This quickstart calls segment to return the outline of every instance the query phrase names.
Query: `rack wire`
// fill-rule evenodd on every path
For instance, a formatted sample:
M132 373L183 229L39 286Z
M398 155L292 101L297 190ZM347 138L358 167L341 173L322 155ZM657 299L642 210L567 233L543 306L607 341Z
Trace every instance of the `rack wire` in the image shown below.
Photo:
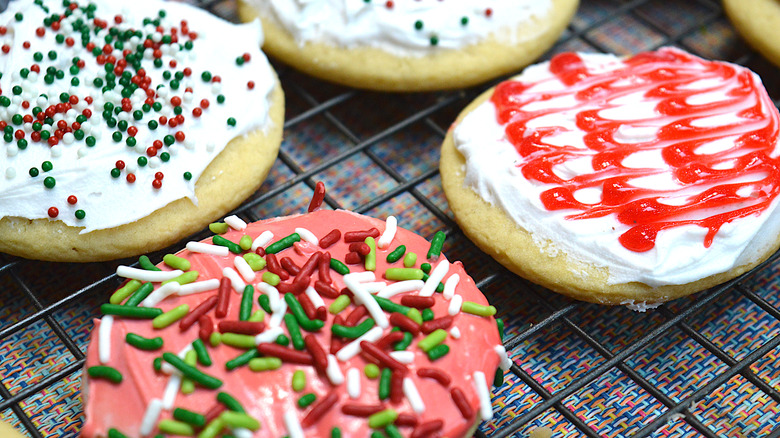
M572 301L516 277L475 248L457 228L441 191L438 170L438 147L459 110L490 84L463 91L416 94L381 94L354 90L327 84L275 64L287 96L285 139L277 164L260 190L233 213L249 221L303 211L316 181L323 180L329 188L326 204L379 217L394 213L405 227L429 238L438 228L447 231L446 253L464 264L507 323L505 345L514 363L502 386L494 389L494 420L481 425L475 436L494 438L525 436L541 426L550 427L556 436L619 437L780 437L780 304L777 254L748 274L713 289L642 313L623 307L607 307ZM30 436L77 436L83 420L79 386L88 335L99 305L120 284L114 269L133 260L87 264L60 264L31 261L0 254L0 417ZM584 0L574 20L546 58L567 50L611 52L623 55L671 44L708 58L717 58L746 65L761 75L776 105L780 96L779 71L746 47L738 38L715 0L675 1L653 0ZM199 1L198 5L227 18L235 17L233 1ZM166 251L150 255L157 262ZM206 229L194 238L206 238Z

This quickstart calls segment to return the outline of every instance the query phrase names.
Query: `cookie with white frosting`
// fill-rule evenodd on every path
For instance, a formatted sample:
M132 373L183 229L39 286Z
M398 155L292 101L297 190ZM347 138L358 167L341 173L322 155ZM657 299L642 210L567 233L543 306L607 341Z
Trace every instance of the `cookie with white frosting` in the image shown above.
M565 53L526 69L522 74L491 89L464 110L445 139L440 167L445 194L459 224L476 244L514 272L551 289L579 299L608 304L651 305L711 287L747 271L778 249L780 175L777 143L780 117L757 75L742 66L705 60L671 47L623 59L609 55Z
M419 91L460 88L479 83L515 71L532 62L552 45L563 31L577 8L578 0L468 0L464 1L418 0L385 1L343 0L308 1L292 0L240 0L240 16L247 21L261 16L266 32L265 52L311 75L349 86L386 91Z
M96 3L59 1L13 2L0 16L0 90L0 122L5 137L0 150L0 251L35 259L63 261L92 261L124 257L163 248L198 230L231 210L259 188L277 154L281 139L284 108L283 93L274 71L259 48L263 34L259 22L236 25L182 3L147 0Z

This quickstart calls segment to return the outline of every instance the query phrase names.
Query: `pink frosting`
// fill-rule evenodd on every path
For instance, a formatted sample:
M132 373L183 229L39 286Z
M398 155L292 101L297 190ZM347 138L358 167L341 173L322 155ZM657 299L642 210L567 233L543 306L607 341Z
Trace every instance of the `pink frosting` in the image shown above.
M293 411L301 421L314 405L301 410L296 401L304 394L313 392L319 401L333 391L339 399L316 424L304 429L305 436L330 436L332 427L339 426L343 436L369 436L371 432L366 418L343 414L341 407L348 403L374 405L378 403L378 379L368 379L363 372L367 360L362 354L338 365L345 376L351 367L360 370L360 397L352 400L347 393L345 383L335 386L312 366L287 364L276 370L253 372L246 365L228 372L223 364L246 351L222 344L214 348L206 344L214 364L208 367L197 365L200 370L224 381L220 389L212 390L197 386L192 394L177 393L174 406L204 414L217 404L216 396L219 391L231 393L261 425L255 436L284 436L289 434L282 418L286 411ZM139 427L150 400L162 398L170 376L154 370L152 362L164 352L178 353L198 338L198 323L182 332L177 323L160 330L154 329L150 321L115 317L111 335L111 355L107 364L122 373L123 381L119 384L85 376L83 383L86 419L82 432L83 437L106 436L109 429L114 428L129 436L140 436ZM441 436L464 437L479 415L479 400L473 378L474 371L482 371L490 382L501 358L493 350L500 342L495 319L460 312L455 316L453 326L461 332L458 340L449 334L445 342L451 349L447 355L432 362L416 344L426 335L418 334L407 350L414 352L414 362L408 365L409 374L424 401L425 411L416 415L407 399L395 405L389 399L382 402L384 407L415 415L419 424L434 420L445 421ZM349 244L344 242L344 232L376 228L382 233L386 222L344 211L321 210L308 214L255 222L242 231L232 230L222 236L237 243L244 234L254 238L267 230L273 233L275 241L293 233L296 227L306 228L319 238L338 228L343 235L338 242L324 250L304 241L277 254L278 258L291 257L299 267L316 251L327 251L337 260L345 260ZM443 255L436 261L424 260L431 243L400 227L389 247L377 250L376 281L394 282L383 278L388 267L404 267L400 260L391 264L386 262L386 255L401 244L418 255L417 267L426 261L434 265L445 259ZM177 255L191 261L191 269L200 272L198 281L222 277L222 269L233 265L234 253L221 257L182 250ZM452 263L443 281L457 273L460 279L455 293L467 301L487 306L487 302L460 263ZM192 309L217 293L217 289L189 296L171 296L158 304L164 312L185 303ZM125 335L131 332L149 338L160 336L165 342L159 351L143 351L125 343ZM462 390L475 413L469 418L464 418L449 394L454 386ZM431 378L419 377L416 372L420 368L438 368L453 378L448 388ZM98 365L98 336L100 320L96 320L87 354L86 368ZM328 312L324 328L315 334L317 339L327 352L331 343L331 326L335 317ZM435 292L434 314L436 318L448 315L449 301ZM293 373L301 369L307 377L306 389L298 393L293 391L291 384ZM230 305L226 320L237 320L241 295L231 290ZM332 285L339 291L345 287L342 276L331 270ZM351 273L364 271L363 264L349 265ZM413 428L406 426L398 428L405 437L411 435ZM171 419L173 411L163 411L159 419ZM402 296L418 294L411 292L394 296L391 301L400 302ZM351 305L340 314L346 317L355 306ZM209 314L216 325L220 321L211 310ZM253 310L259 309L256 290ZM334 300L323 297L326 307ZM256 286L259 282L263 270L257 273ZM315 270L311 284L318 278ZM161 263L162 270L171 269ZM156 426L151 435L158 433Z

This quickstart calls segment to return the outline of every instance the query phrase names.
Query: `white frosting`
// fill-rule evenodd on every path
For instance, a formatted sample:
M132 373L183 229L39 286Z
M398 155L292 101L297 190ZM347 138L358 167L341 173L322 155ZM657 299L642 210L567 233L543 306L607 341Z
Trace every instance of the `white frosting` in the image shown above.
M76 95L80 100L64 118L70 126L86 107L92 111L92 116L80 129L98 140L94 148L68 134L55 146L31 141L32 123L23 126L28 146L20 151L15 139L10 143L0 140L0 217L13 216L32 219L47 218L50 206L60 210L56 218L85 232L114 227L140 219L184 196L197 203L193 189L202 172L231 139L269 126L270 95L275 83L273 73L259 46L262 42L262 30L258 22L241 25L232 24L199 9L180 3L165 3L153 0L99 2L95 16L108 22L108 27L95 34L91 32L91 39L102 49L110 27L140 30L158 42L162 36L151 25L143 26L143 18L156 18L161 8L167 12L161 23L166 34L186 19L190 32L198 33L191 51L182 46L190 39L181 35L178 44L161 45L163 68L153 67L153 49L146 48L142 63L153 89L161 85L156 99L163 104L161 112L153 109L136 122L131 113L122 112L114 117L138 128L135 148L126 144L127 132L123 132L121 142L115 142L111 136L118 128L108 128L102 116L104 101L121 107L122 84L105 94L92 85L96 76L105 80L105 70L81 44L81 33L71 31L73 22L80 19L95 27L80 8L61 21L60 33L47 26L43 37L37 37L35 31L48 15L38 6L26 1L13 2L0 17L0 24L9 29L0 42L11 47L8 54L0 53L1 86L4 96L12 97L11 107L0 109L0 118L10 124L13 114L32 114L33 107L58 103L61 92ZM185 122L176 127L160 126L152 132L147 126L148 120L175 116L170 99L180 96ZM155 157L147 157L146 152L154 140L183 131L186 139L158 150ZM188 66L192 71L191 76L182 78L177 91L163 77L163 71L182 72ZM76 77L81 81L78 86L71 85L70 69L74 55L87 62ZM26 80L18 72L33 65L35 51L43 54L40 74L31 73ZM51 66L63 70L66 75L49 86L44 80L45 70ZM140 87L131 97L133 111L140 110L147 96ZM65 9L60 0L44 1L52 13L63 14ZM76 40L72 48L54 41L58 33ZM205 82L201 76L204 70L221 77L221 83ZM200 105L202 99L208 99L209 105L198 119L191 111ZM127 165L117 179L110 175L118 159ZM134 37L124 44L125 49L133 49L144 40ZM156 172L163 172L162 188L152 187ZM44 178L51 176L57 181L53 188L44 188ZM247 52L251 60L238 67L236 59ZM42 171L43 161L51 161L53 169L47 172ZM22 85L22 95L13 97L12 87ZM147 165L140 167L136 160L143 155L149 160ZM123 51L114 48L112 55L121 60ZM170 160L164 163L160 158L163 152L170 153ZM76 210L83 210L86 215L82 220L75 217ZM131 171L137 179L131 184L125 178ZM49 50L56 50L57 60L48 59ZM31 178L29 171L34 166L41 173ZM66 200L72 195L78 198L73 206ZM228 117L235 117L235 127L228 126ZM219 93L226 97L223 105L216 100ZM21 23L15 20L15 13L24 14ZM31 102L28 109L21 108L22 100ZM115 24L116 15L122 15L122 24ZM54 116L55 124L64 117L59 113ZM185 172L191 172L191 180L183 178ZM22 48L25 41L30 41L30 49ZM176 68L169 67L171 59L177 62ZM128 65L126 70L135 75L135 69ZM87 103L85 96L93 96L92 104ZM254 81L254 88L249 89L248 81ZM49 103L39 95L49 95ZM189 86L194 92L184 93ZM45 124L43 129L55 130Z
M610 284L638 281L654 287L669 284L684 284L743 265L767 250L780 230L780 211L776 208L778 200L764 214L737 219L721 227L709 249L704 246L706 229L695 224L666 229L658 233L654 248L645 252L636 252L625 248L617 238L629 229L612 215L596 218L572 220L565 217L578 212L570 209L550 211L543 206L539 195L553 186L525 179L516 165L524 160L505 136L505 127L498 123L494 103L487 101L468 114L454 130L455 146L466 159L464 184L477 192L484 200L506 212L518 225L531 233L539 245L554 255L559 251L587 264L608 268ZM658 128L670 121L661 119L653 109L657 102L639 96L641 100L623 97L605 104L598 99L592 99L593 109L599 105L612 106L609 111L599 111L600 116L614 115L614 121L630 116L632 125L621 131L622 138L629 143L640 142L649 136L654 138ZM563 132L544 139L547 143L585 149L582 131L576 126L574 118L578 110L566 111L567 101L550 101L528 105L560 105L561 111L530 121L533 128L562 127ZM541 82L529 90L561 90L567 87L549 72L549 63L542 63L528 68L515 79L525 83ZM589 157L554 167L555 174L564 179L594 172ZM619 58L608 55L581 55L589 71L608 71L624 65ZM636 156L622 163L627 167L632 163L638 167L653 168L666 167L658 149L646 155ZM636 186L679 185L666 174L631 181ZM595 193L577 193L574 197L583 203L601 199L598 189ZM756 103L752 95L744 99L744 106L725 116L730 121L738 119L737 112ZM723 145L704 145L697 152L707 149L721 150ZM581 275L587 275L574 264L570 270ZM682 188L681 199L693 193ZM663 200L670 205L675 205L675 198ZM765 106L764 111L776 111ZM705 102L715 98L708 95Z
M551 12L551 0L396 0L388 2L384 0L281 0L248 0L264 16L271 18L289 33L301 44L312 41L350 48L364 46L376 47L400 56L420 56L441 48L453 49L475 44L493 34L514 43L515 32L508 32L535 18L539 19Z

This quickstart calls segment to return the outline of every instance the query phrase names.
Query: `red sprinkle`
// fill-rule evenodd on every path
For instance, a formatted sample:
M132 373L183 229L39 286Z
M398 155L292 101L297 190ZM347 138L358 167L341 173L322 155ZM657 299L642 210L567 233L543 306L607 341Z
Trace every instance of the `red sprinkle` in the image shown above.
M75 205L78 201L77 197L75 195L71 195L67 197L67 202L72 205Z
M408 412L404 412L399 414L395 422L395 425L404 427L414 427L418 424L418 420L417 416Z
M255 335L261 333L265 328L265 324L262 322L240 321L233 320L229 321L222 321L218 323L218 329L220 333L228 333L226 332L250 335Z
M344 263L350 265L354 265L363 263L363 260L359 253L355 252L350 252L345 255Z
M230 295L232 287L231 282L227 277L223 277L220 281L220 285L218 291L218 301L215 312L215 315L220 318L224 318L227 314L228 309L230 302Z
M362 242L368 237L372 237L376 238L380 236L380 232L376 228L372 228L364 231L358 231L346 232L344 235L344 241L348 243L353 242Z
M414 337L420 332L420 328L419 324L407 316L397 312L392 312L389 318L389 322L394 326L398 327L402 330L411 333Z
M55 218L58 216L59 212L57 208L55 207L51 207L48 209L48 213L49 217L54 218Z
M350 312L345 321L345 325L351 327L357 325L362 318L369 314L368 313L367 309L364 305L360 305Z
M298 295L302 293L308 286L310 281L310 277L304 277L298 278L297 276L294 281L287 283L280 283L276 286L280 293L292 293Z
M202 315L198 320L199 328L198 337L204 342L208 342L211 335L213 333L214 327L211 317L207 315Z
M310 277L319 264L319 260L322 255L321 251L313 254L301 268L300 272L296 274L295 282L299 282L302 277Z
M346 403L341 406L341 411L346 415L361 417L368 417L385 409L382 404L370 405L366 405L354 403Z
M331 391L329 394L315 404L309 412L301 421L301 426L304 428L308 427L314 424L328 412L338 401L339 397L335 392Z
M227 410L227 407L220 403L218 403L207 411L205 415L205 424L209 423L218 417L223 412Z
M388 349L392 347L396 343L402 340L404 334L400 331L391 331L376 342L377 347L383 349Z
M331 256L329 252L324 252L320 258L318 267L318 271L319 281L329 284L333 281L330 276L330 262Z
M449 315L442 317L438 318L428 321L424 322L421 327L421 331L425 334L428 334L438 329L446 329L450 327L454 320L454 316Z
M185 331L191 327L194 323L198 321L200 317L204 315L217 305L218 299L217 295L213 295L199 305L193 310L183 317L180 321L179 326L180 330Z
M300 301L301 306L309 319L314 320L312 319L317 319L317 310L308 295L304 294L300 294L298 297L299 303Z
M322 181L318 181L315 186L315 188L313 196L308 207L308 212L312 212L320 208L323 202L325 195L325 186Z
M406 373L404 371L394 370L391 376L390 399L393 404L398 404L402 402L404 398L403 387L403 381Z
M379 348L374 344L367 341L361 341L360 346L364 352L378 360L383 365L396 370L406 372L408 371L407 367L403 363L399 362L384 351Z
M327 234L319 240L319 246L323 249L325 249L337 242L341 237L341 233L338 229L334 229Z
M304 341L306 348L312 356L315 368L324 374L327 367L327 353L319 343L314 335L309 334L304 337Z
M322 281L316 281L314 284L314 289L322 296L329 298L337 298L340 294L338 290L333 287L329 284Z
M282 268L275 254L267 254L266 257L267 267L266 265L267 270L279 276L282 281L289 279L290 275Z
M302 269L289 257L282 257L279 261L281 267L291 275L297 275Z
M411 438L425 438L433 436L433 434L439 431L443 428L443 420L438 419L436 420L432 420L421 424L416 427L411 435Z
M313 365L313 358L309 352L299 351L273 343L262 343L257 346L258 352L264 355L277 357L285 362L306 365Z
M425 378L431 378L435 380L440 384L445 387L449 386L451 382L451 376L446 373L440 369L436 368L421 368L417 370L417 376Z
M362 256L367 256L370 252L370 248L366 243L362 242L354 242L356 243L351 243L349 246L349 251L351 251L356 252Z
M464 419L470 420L474 415L474 411L470 404L469 404L465 394L459 387L453 387L450 392L451 397L453 401L460 411Z
M405 306L412 307L420 309L431 308L435 303L435 299L432 297L421 296L411 295L406 295L401 298L401 304Z

